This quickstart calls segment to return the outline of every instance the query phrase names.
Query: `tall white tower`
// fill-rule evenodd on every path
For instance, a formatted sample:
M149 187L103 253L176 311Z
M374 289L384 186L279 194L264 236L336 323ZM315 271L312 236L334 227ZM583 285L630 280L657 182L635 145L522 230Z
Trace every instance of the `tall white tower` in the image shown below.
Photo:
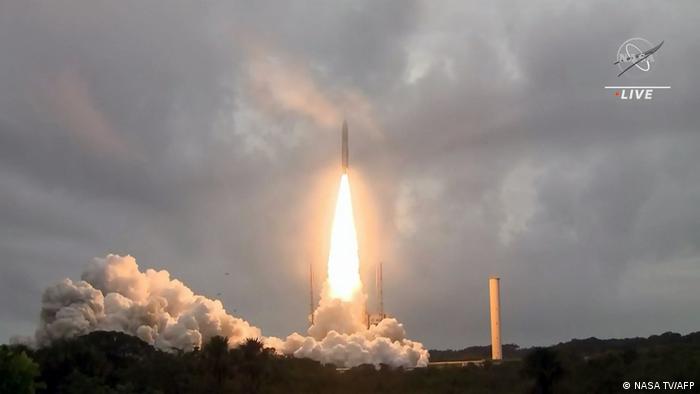
M492 351L492 360L502 360L501 330L500 313L500 278L495 276L489 278L490 302L491 335Z

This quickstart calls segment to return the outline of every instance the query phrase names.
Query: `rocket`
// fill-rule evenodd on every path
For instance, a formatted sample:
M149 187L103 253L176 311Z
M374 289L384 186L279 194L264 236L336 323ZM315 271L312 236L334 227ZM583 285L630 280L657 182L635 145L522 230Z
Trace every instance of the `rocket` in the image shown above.
M347 122L344 120L342 128L342 136L341 159L341 164L343 173L347 175L349 164L348 141L348 129Z

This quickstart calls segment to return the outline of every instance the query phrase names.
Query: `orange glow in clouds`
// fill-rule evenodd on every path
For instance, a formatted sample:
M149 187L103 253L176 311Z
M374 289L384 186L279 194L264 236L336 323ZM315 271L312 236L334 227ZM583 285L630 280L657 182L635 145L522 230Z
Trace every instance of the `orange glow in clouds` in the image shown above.
M331 297L340 299L344 301L350 301L356 291L360 289L361 283L359 273L359 261L357 236L353 214L350 188L347 174L343 174L341 178L332 228L330 250L328 260L328 280Z

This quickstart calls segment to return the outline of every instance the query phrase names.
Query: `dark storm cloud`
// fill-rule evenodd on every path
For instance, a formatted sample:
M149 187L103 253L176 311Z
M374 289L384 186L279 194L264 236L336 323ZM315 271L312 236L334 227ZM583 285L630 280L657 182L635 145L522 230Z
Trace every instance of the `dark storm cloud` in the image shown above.
M488 342L486 278L493 273L503 276L504 340L523 344L548 343L572 337L642 335L667 330L692 331L700 324L692 303L700 294L692 284L700 278L700 200L698 116L700 97L694 68L700 44L694 39L700 14L694 2L593 4L545 2L517 10L509 4L398 2L200 4L164 2L64 2L52 5L16 1L4 4L0 13L0 264L0 332L3 338L33 330L42 287L62 277L76 277L92 257L112 252L133 254L142 266L164 268L202 294L221 296L225 306L275 336L303 329L306 315L305 264L322 256L324 228L316 228L335 186L319 193L317 183L336 165L339 135L331 124L344 114L350 119L352 166L373 199L377 239L370 240L371 258L385 258L387 308L405 323L410 335L435 348ZM612 99L602 86L619 82L611 63L620 42L634 35L665 42L650 81L674 87L648 103L625 103ZM371 275L373 262L367 260L364 275Z

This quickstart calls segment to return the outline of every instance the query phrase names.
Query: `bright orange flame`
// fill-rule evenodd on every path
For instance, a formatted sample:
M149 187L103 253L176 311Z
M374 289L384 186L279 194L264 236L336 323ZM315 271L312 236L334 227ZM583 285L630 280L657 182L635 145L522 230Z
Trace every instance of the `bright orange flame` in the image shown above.
M331 297L340 299L344 301L350 301L355 293L360 287L358 245L352 206L349 182L347 174L343 174L341 178L333 223L332 229L330 251L328 261L328 280Z

